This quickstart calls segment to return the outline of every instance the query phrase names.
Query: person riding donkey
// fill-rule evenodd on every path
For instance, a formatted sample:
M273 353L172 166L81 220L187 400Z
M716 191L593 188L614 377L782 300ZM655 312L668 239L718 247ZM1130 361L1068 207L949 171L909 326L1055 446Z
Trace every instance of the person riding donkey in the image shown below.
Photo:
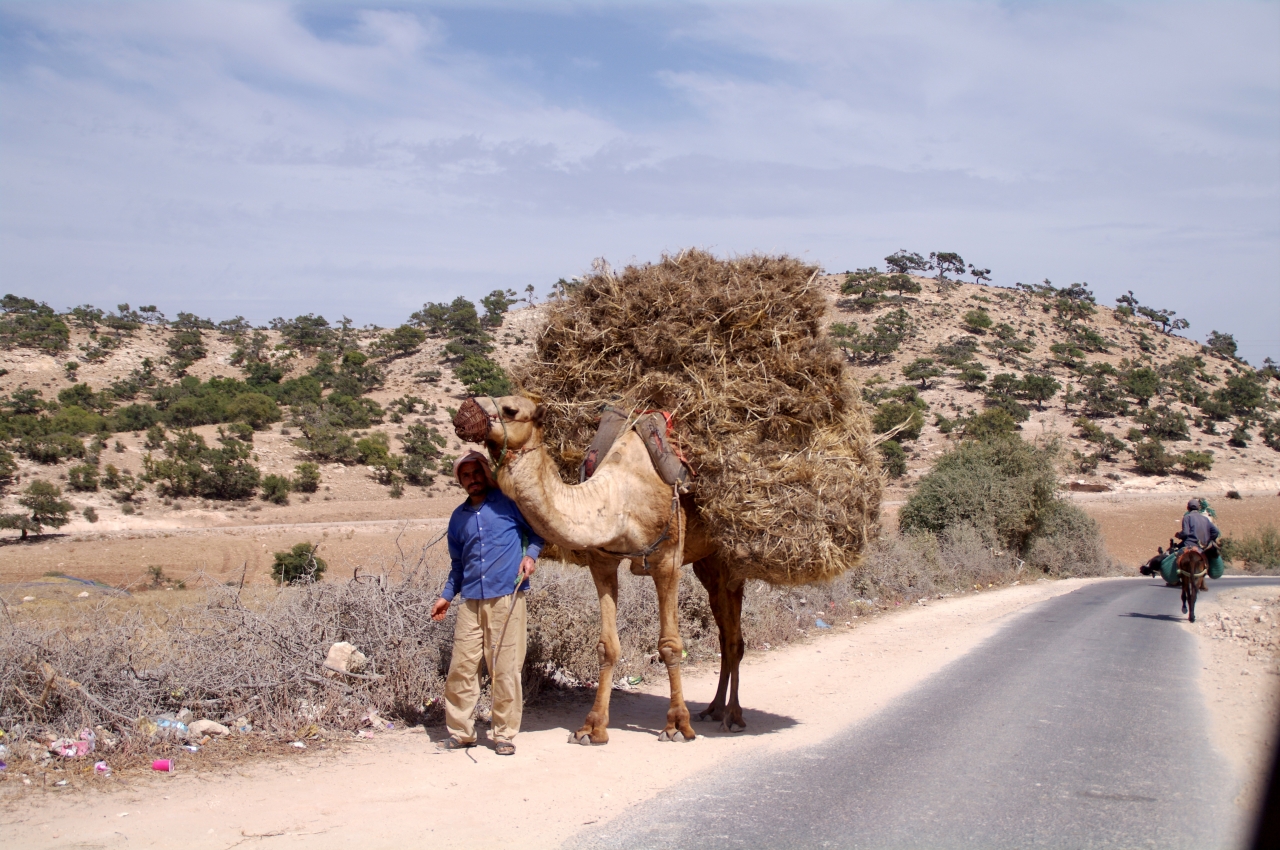
M516 505L497 488L486 456L473 450L456 460L453 472L469 498L452 512L447 535L452 568L440 596L432 606L431 618L441 622L459 592L464 599L458 610L451 663L445 686L445 715L449 739L438 745L442 750L458 750L475 746L476 736L473 714L480 694L479 663L483 656L492 681L492 733L498 755L514 755L513 737L519 732L523 706L521 675L527 645L525 593L545 542L527 523Z
M1174 535L1185 546L1190 545L1197 546L1208 558L1212 549L1216 555L1216 542L1220 536L1220 531L1204 511L1204 506L1201 500L1192 498L1187 505L1187 511L1182 519L1181 529Z

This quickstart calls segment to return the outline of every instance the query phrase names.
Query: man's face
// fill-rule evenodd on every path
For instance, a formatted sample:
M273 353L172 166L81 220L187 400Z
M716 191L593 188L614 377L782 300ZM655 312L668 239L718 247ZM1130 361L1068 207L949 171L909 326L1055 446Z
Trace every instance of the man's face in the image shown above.
M465 491L471 496L482 495L488 490L488 482L482 467L479 463L474 461L461 465L458 473L459 481Z

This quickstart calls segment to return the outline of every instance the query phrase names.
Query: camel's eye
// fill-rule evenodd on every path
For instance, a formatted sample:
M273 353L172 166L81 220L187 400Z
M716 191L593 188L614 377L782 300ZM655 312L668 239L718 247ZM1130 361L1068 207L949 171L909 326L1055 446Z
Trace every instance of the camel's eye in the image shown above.
M511 406L504 406L502 409L504 415L514 418L517 415L518 411L515 407Z

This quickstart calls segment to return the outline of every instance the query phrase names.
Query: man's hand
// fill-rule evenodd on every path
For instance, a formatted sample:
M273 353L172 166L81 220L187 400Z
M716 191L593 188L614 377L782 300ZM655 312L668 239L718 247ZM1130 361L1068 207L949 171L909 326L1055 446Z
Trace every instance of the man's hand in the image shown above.
M436 600L431 609L431 619L435 621L443 621L450 606L450 601L441 597Z
M524 578L532 577L536 569L536 561L532 558L526 555L522 559L520 563L520 571Z

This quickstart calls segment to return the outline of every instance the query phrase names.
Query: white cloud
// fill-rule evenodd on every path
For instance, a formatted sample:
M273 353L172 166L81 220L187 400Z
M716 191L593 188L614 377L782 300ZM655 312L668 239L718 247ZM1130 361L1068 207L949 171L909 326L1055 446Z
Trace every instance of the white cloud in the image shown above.
M870 263L899 247L958 250L996 269L997 280L1091 280L1103 294L1132 289L1195 316L1192 330L1243 328L1251 357L1280 356L1277 292L1267 275L1280 261L1280 12L1275 5L899 3L761 7L729 4L625 10L653 22L650 50L620 58L583 36L566 56L548 55L533 37L516 49L460 44L445 12L254 4L57 4L0 5L0 29L10 34L0 75L0 257L4 286L64 305L96 299L171 302L171 307L254 317L315 309L388 323L422 301L548 281L584 269L597 254L621 261L695 243L724 251L789 250L837 269ZM665 101L632 109L627 86L612 84L625 58ZM555 26L578 27L580 9L554 10ZM562 74L578 74L594 86L556 88ZM307 15L316 7L333 14L319 23ZM1208 301L1200 293L1217 280L1222 288Z

